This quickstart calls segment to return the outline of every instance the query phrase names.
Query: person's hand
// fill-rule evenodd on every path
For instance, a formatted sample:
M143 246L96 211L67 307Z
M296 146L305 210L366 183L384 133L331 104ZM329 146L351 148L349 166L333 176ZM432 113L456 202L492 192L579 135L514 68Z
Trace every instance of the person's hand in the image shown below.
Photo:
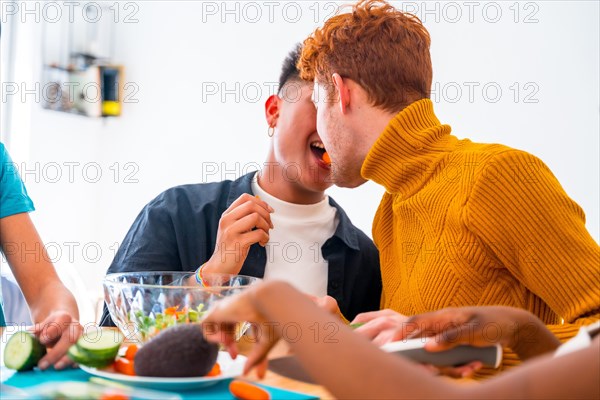
M415 337L431 337L425 345L427 351L443 351L461 344L467 344L483 347L498 344L512 349L523 359L553 350L559 345L559 341L554 336L537 318L523 310L510 307L496 306L472 307L448 308L433 312L419 315L410 318L405 325L404 329L397 336L397 340Z
M64 311L56 311L51 313L48 317L41 322L35 324L33 332L39 339L42 345L46 346L47 350L47 354L38 362L38 367L43 370L52 365L59 370L73 364L66 354L70 346L76 342L82 333L83 329L79 322L68 313Z
M264 247L269 239L269 232L273 227L270 216L273 210L267 203L252 195L245 193L235 200L227 210L222 214L219 225L214 253L205 265L203 271L208 273L212 272L234 274L238 274L247 256L250 246L257 243Z
M397 340L396 337L402 329L403 325L408 319L408 317L389 309L383 309L385 310L375 311L358 314L355 319L351 322L351 325L358 324L363 324L354 331L364 336L371 340L375 344L379 346L392 341Z
M314 301L319 307L326 310L332 314L342 316L342 314L336 299L328 295L320 297L319 296L307 295L310 299Z
M202 323L205 337L209 341L223 344L233 359L238 353L236 342L237 331L241 322L251 322L255 343L244 367L244 374L255 368L259 377L264 377L266 370L268 353L281 337L275 328L276 324L270 323L256 306L255 298L263 291L268 290L270 286L279 284L279 282L268 282L253 286L238 294L227 298L217 303L205 317Z
M379 311L369 312L360 314L353 320L351 324L363 324L354 330L356 332L363 335L372 340L374 344L380 346L387 343L404 339L408 337L412 338L420 336L418 331L414 330L410 331L411 335L407 334L409 330L407 327L415 326L407 322L414 318L408 317L389 309L385 309ZM446 367L442 368L431 365L423 364L423 368L436 375L443 375L455 378L466 377L472 376L475 372L482 368L482 363L478 361L457 367Z

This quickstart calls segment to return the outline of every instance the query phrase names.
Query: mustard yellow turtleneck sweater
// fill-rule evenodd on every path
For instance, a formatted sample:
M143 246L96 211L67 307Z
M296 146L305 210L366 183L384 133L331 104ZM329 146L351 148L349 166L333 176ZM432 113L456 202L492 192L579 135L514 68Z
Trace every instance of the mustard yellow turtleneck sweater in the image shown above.
M503 305L526 309L540 318L563 341L577 334L578 325L590 323L600 318L600 248L586 230L584 212L566 193L546 165L533 155L498 144L480 144L450 136L451 127L441 124L434 114L432 101L424 99L410 105L394 117L370 151L362 167L363 177L383 185L386 190L374 219L373 236L380 253L383 286L382 308L390 308L408 316L452 306ZM510 353L505 356L504 366L517 363L516 355Z

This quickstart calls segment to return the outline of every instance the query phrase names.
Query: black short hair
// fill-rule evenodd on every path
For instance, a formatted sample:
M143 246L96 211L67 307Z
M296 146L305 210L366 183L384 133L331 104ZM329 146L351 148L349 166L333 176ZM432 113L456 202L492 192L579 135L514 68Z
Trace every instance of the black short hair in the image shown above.
M293 50L289 52L282 65L281 73L279 79L278 95L280 94L285 84L291 81L303 81L300 77L299 72L297 65L299 59L302 51L302 44L299 43L295 45Z

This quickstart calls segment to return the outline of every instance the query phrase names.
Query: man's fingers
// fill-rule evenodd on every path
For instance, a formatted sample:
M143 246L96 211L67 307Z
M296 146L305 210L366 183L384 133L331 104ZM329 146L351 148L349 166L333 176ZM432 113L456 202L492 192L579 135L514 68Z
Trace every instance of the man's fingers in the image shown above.
M465 365L457 367L439 367L429 364L419 364L423 369L435 375L442 375L453 378L457 379L462 378L467 378L471 377L484 366L480 361L476 361Z
M242 233L251 231L255 229L262 229L265 233L269 232L271 228L268 222L260 214L256 213L251 214L247 215L240 219L235 223L231 226L230 231Z
M39 324L36 324L35 334L37 335L39 340L42 345L47 346L51 345L57 341L61 336L65 328L65 327L57 322L47 322L45 321Z
M269 359L265 358L255 367L258 378L262 379L265 377L268 367L268 360Z
M260 205L267 210L272 210L272 208L265 202L259 198L255 196L248 193L244 193L233 202L224 213L225 214L230 212L235 209L242 204L250 201Z
M239 197L235 200L232 203L225 211L223 214L224 215L231 213L231 211L235 210L238 206L248 201L250 201L253 196L247 193L244 193Z
M229 340L227 336L230 335L219 330L214 330L210 331L204 331L204 336L207 341L215 343L221 343L230 342L233 340Z
M270 236L266 232L261 229L258 229L240 234L239 234L232 244L225 245L221 245L224 251L220 254L220 260L222 263L235 257L236 263L240 257L245 258L251 245L257 243L264 247L268 243Z
M463 366L458 368L461 372L462 377L464 378L468 377L472 377L475 373L483 368L483 363L479 361L475 361Z
M268 242L270 236L261 229L256 230L252 231L242 234L240 238L240 243L242 246L242 248L249 247L253 244L258 243L262 246L265 246Z
M222 344L226 351L230 354L231 358L236 359L238 352L237 345L235 341L235 328L233 324L209 322L204 321L202 324L202 330L204 338L209 342L220 344Z
M67 313L62 311L56 311L51 314L42 322L36 325L34 329L34 333L39 339L41 344L49 348L48 353L39 361L38 365L41 369L45 369L54 364L57 369L61 369L71 364L70 360L66 356L69 347L77 341L83 330L82 326Z
M248 202L241 205L236 209L232 211L224 217L226 220L233 221L237 221L243 218L248 215L255 214L259 215L268 222L269 227L272 228L273 226L271 221L270 212L264 209L263 207L252 202Z
M453 378L457 379L462 377L462 371L458 370L457 368L447 367L438 367L439 374L442 375Z
M248 374L252 369L257 368L257 373L259 377L263 377L266 370L266 365L267 357L272 347L277 343L276 339L271 341L263 341L256 344L253 348L251 352L248 356L247 361L244 367L244 375ZM262 363L263 371L260 367Z
M425 344L425 348L427 351L434 352L439 352L444 351L456 346L457 344L448 343L443 341L444 340L438 340L438 336L437 336L430 338Z
M470 318L470 314L459 308L448 308L443 310L417 315L409 318L406 323L407 337L413 337L417 335L422 336L431 336L466 323Z
M75 364L74 363L69 357L65 355L56 363L54 364L54 368L57 370L61 370L71 366Z
M457 367L443 367L439 368L440 374L454 378L466 378L471 377L479 370L484 366L480 361L476 361L465 365Z
M270 222L270 213L274 211L267 203L253 196L246 194L239 197L223 214L223 217L227 216L228 219L237 220L251 213L259 213Z
M254 350L250 355L249 353L245 366L244 364L243 375L247 375L248 373L254 369L264 361L266 360L265 355L255 354ZM258 375L258 370L257 373Z
M437 352L447 350L457 346L461 344L469 343L469 337L464 337L464 330L459 328L455 328L443 332L429 338L425 345L425 349L428 351Z
M226 344L225 346L226 350L229 354L232 359L236 359L239 353L236 342L233 340Z
M58 341L64 335L74 337L74 341L81 335L82 328L77 321L71 319L71 316L64 312L57 312L53 313L41 323L35 325L34 333L40 341L40 343L46 346L52 345Z
M70 338L69 332L64 332L63 334L53 347L48 352L39 362L38 365L41 369L46 369L49 365L54 365L60 361L65 355L70 347L75 341ZM56 367L59 369L64 367L67 365L61 365Z
M358 314L355 318L351 323L353 324L358 323L366 323L377 318L386 316L399 315L399 314L393 311L388 309L383 309L385 310L374 311Z
M417 338L422 336L421 331L417 325L413 323L408 322L404 322L395 332L393 338L394 341Z
M388 317L383 317L373 320L372 320L357 328L354 331L372 340L381 334L384 330L392 329L396 327L396 321Z
M463 344L480 345L480 341L478 340L478 336L474 334L471 326L467 324L464 324L459 326L455 326L444 330L429 339L425 346L428 351L443 351L457 346L458 345Z
M236 331L236 323L230 322L219 322L219 314L222 314L221 310L215 309L208 318L203 321L202 326L202 330L204 335L207 340L227 344L235 337ZM223 312L227 314L227 311Z
M241 256L245 257L247 248L253 244L258 243L264 247L269 241L269 233L270 229L266 221L261 217L256 214L251 214L236 222L231 226L225 229L216 246L215 253L220 252L220 262L223 263L234 258L236 263L242 261Z
M393 331L394 330L391 329L383 331L375 337L372 341L373 344L380 347L381 346L388 343L393 341Z
M437 367L430 364L418 364L418 367L422 368L425 371L433 375L440 375L440 369Z
M380 316L380 314L379 316L380 311L373 311L371 312L367 312L358 314L351 323L353 324L362 323L366 323Z
M333 314L338 314L340 311L339 306L337 302L333 297L329 296L325 296L323 297L319 297L314 300L317 305L321 308L326 310Z

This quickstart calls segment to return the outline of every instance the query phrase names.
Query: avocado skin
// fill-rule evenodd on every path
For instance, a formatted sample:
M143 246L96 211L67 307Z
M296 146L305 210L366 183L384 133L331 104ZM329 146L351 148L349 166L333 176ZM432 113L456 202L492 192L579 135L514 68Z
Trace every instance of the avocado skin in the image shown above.
M203 335L201 325L197 324L187 324L176 326L166 329L141 347L136 354L134 360L134 367L136 375L140 376L161 377L198 377L206 375L215 364L218 354L218 345L207 342Z

